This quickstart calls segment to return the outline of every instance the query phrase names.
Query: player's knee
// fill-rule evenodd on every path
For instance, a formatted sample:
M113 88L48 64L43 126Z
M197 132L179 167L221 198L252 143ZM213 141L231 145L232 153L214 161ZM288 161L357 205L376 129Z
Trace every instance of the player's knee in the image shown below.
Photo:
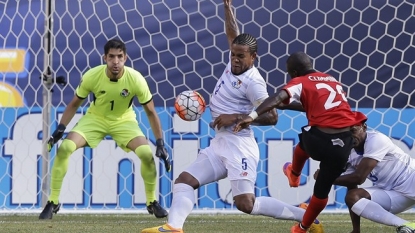
M237 209L243 212L248 214L252 213L255 201L255 197L252 195L247 194L243 194L234 197L235 207L236 205Z
M198 180L189 173L187 172L182 172L175 181L175 184L177 184L181 183L186 184L194 188L195 189L199 188L200 185Z
M370 199L370 197L365 196L367 195L362 195L361 189L357 189L359 188L355 189L349 190L348 191L345 198L346 205L350 208L357 202L361 199L364 198Z
M71 140L67 139L64 139L60 146L59 145L57 156L59 156L61 158L68 158L76 149L77 148L75 143Z
M153 155L151 149L149 145L141 145L136 148L134 152L140 159L142 163L149 163L153 161L154 160Z

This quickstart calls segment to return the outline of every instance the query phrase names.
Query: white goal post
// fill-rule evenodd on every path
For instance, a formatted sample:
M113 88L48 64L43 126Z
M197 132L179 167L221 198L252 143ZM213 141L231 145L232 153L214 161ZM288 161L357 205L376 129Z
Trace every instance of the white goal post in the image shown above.
M158 195L160 203L167 208L171 206L173 181L195 158L199 149L207 146L214 133L209 127L210 116L209 108L199 121L185 123L174 114L174 100L177 94L185 90L198 90L209 104L209 96L228 59L228 48L224 27L223 0L137 0L133 1L121 0L59 0L10 0L0 2L0 208L6 212L40 211L44 204L49 190L50 169L57 149L46 152L45 141L56 127L65 107L71 99L83 73L90 68L102 63L103 46L108 39L118 37L127 44L128 65L140 71L147 78L164 130L164 137L173 161L172 173L165 173L163 165L157 159L159 180ZM414 1L387 0L383 1L272 1L234 0L233 3L240 30L258 37L258 60L256 64L268 84L268 92L273 93L288 81L285 69L285 60L290 53L301 50L311 55L317 70L330 73L344 84L352 108L368 114L368 128L379 130L389 136L407 153L415 157L415 53L414 38L415 30ZM105 138L96 149L87 148L78 150L71 156L68 172L64 180L60 200L65 212L115 212L124 213L145 211L144 185L140 175L140 160L132 153L124 153L111 138ZM300 127L307 124L304 114L288 111L279 111L279 123L274 127L254 127L261 154L255 195L273 197L293 205L308 201L311 195L314 182L312 176L319 164L314 161L307 162L302 176L301 187L290 189L281 169L286 160L290 162ZM223 180L202 187L194 193L198 199L194 210L201 213L238 212L233 205L229 182ZM347 208L344 203L345 188L333 186L325 212L344 212ZM137 118L153 149L155 141L143 109L136 104ZM85 111L87 105L81 108L67 128L69 131Z

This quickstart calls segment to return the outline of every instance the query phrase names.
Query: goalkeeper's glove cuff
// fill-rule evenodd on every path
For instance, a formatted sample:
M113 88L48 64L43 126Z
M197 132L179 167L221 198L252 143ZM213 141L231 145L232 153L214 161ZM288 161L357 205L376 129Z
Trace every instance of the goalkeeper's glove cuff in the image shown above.
M157 147L162 146L164 146L164 140L162 139L157 139L156 141L156 145Z
M63 133L66 129L66 126L63 124L59 124L57 128L58 131L63 131Z

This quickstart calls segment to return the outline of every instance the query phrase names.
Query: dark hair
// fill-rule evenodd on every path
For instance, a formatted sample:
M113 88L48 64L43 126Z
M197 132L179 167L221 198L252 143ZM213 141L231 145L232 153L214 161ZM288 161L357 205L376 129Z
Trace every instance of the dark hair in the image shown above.
M313 69L311 60L307 54L306 53L299 51L301 52L296 52L290 55L288 59L287 60L287 67L289 71L291 71L295 70L300 73L302 73Z
M117 39L111 39L105 44L104 49L104 54L106 55L108 54L110 49L121 49L126 55L126 47L124 43L121 40Z
M249 50L251 54L257 52L257 42L256 38L249 34L244 33L239 35L233 40L233 44L245 45L249 46Z

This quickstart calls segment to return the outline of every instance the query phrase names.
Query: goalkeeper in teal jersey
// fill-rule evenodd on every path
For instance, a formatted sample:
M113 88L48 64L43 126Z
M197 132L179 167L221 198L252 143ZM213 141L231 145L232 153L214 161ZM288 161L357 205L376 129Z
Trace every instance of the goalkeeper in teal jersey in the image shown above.
M129 67L124 66L127 57L125 44L121 40L113 39L105 43L103 60L107 63L93 68L84 74L73 99L67 106L58 127L53 133L48 142L49 151L55 143L61 139L66 128L84 99L92 92L93 100L87 112L65 138L58 149L51 172L51 192L48 201L38 219L51 219L53 214L57 212L60 206L59 197L63 180L68 168L69 157L76 149L88 146L94 149L106 135L110 135L125 152L133 151L141 160L141 175L144 181L146 197L147 211L159 218L167 217L168 212L159 205L156 199L157 172L151 149L144 134L139 127L132 106L133 98L136 96L143 107L149 120L153 132L156 139L156 156L163 160L167 171L170 171L171 167L169 156L164 146L161 124L155 109L151 93L144 77L137 71Z

